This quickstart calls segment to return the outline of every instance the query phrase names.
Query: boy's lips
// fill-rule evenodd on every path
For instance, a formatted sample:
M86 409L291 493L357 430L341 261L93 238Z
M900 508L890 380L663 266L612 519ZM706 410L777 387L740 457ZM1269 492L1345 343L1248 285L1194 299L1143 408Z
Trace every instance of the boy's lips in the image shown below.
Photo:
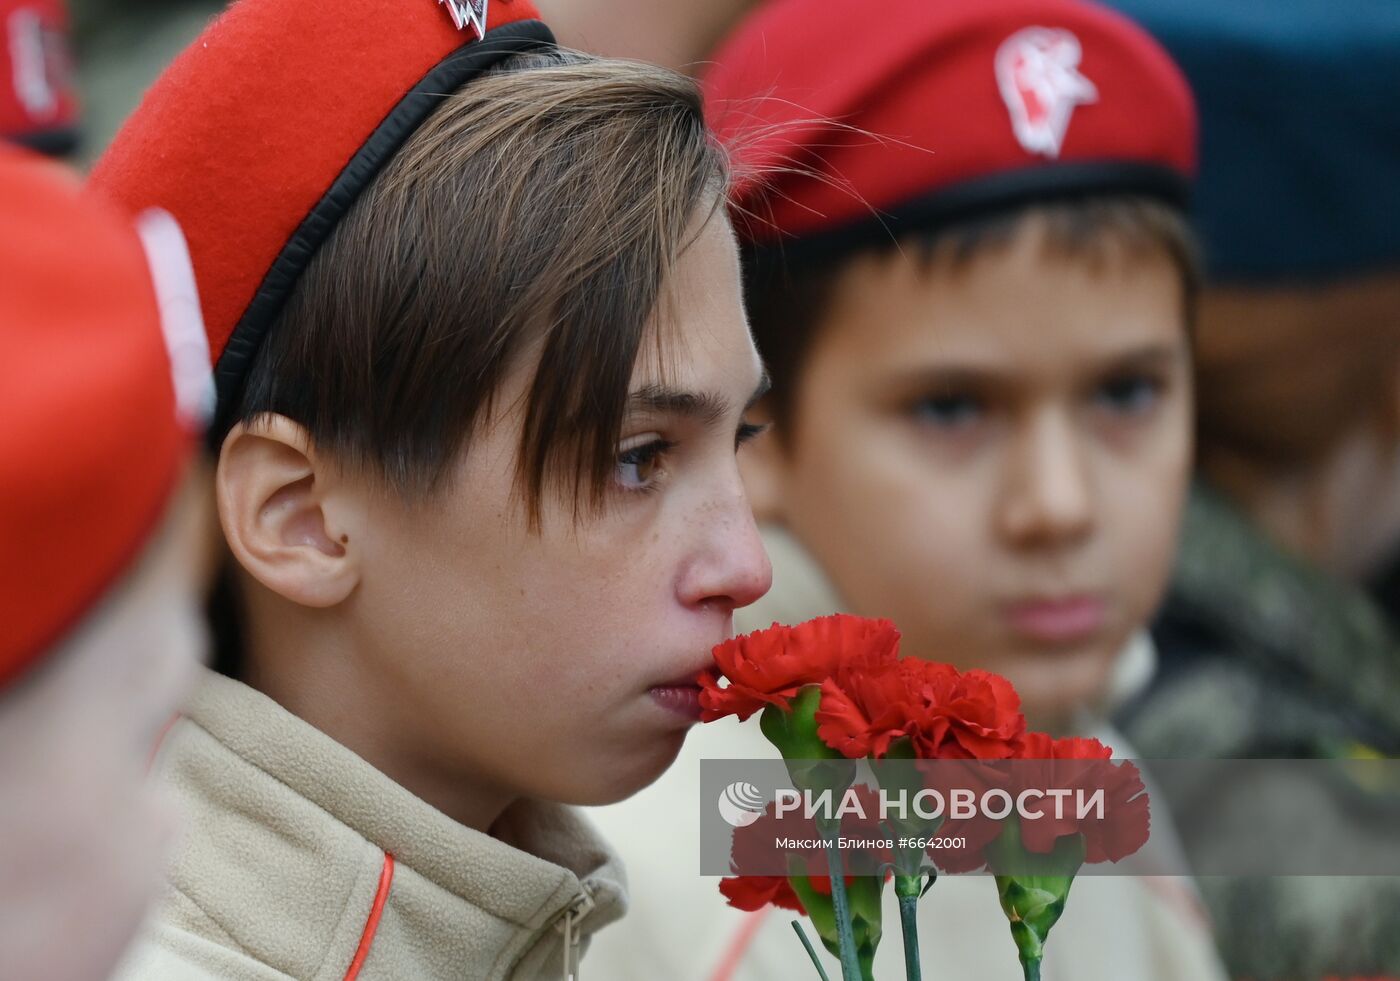
M696 678L702 671L714 666L713 658L708 654L701 660L697 658L697 666L671 680L651 686L648 690L649 696L658 704L692 721L698 721L700 717L699 688Z
M1062 644L1083 640L1101 631L1107 617L1107 605L1101 597L1093 594L1076 594L1062 597L1039 597L1015 601L1006 607L1006 617L1013 631L1025 638L1038 643Z
M699 685L685 684L683 685L665 685L652 687L648 693L658 705L691 721L699 721L701 713Z

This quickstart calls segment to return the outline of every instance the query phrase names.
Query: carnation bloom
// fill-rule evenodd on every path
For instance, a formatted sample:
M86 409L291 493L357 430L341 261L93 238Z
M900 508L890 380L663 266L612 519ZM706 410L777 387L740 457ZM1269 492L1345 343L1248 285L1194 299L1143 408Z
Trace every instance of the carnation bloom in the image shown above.
M786 876L755 876L750 875L723 878L718 887L730 906L746 911L755 911L771 905L792 910L805 915L806 912Z
M703 721L709 722L733 714L741 720L770 705L786 711L792 698L806 685L819 685L847 661L856 659L871 665L896 662L899 634L891 622L843 615L821 617L792 627L775 624L766 629L729 640L714 649L716 667L702 672L698 678ZM728 683L721 688L721 677Z
M1111 763L1112 751L1097 739L1073 738L1054 739L1040 732L1027 735L1021 757L1029 762L1014 764L1014 783L1020 788L1081 790L1087 798L1102 790L1104 797L1103 816L1078 817L1075 809L1066 808L1058 820L1048 808L1041 819L1021 822L1021 840L1027 851L1048 855L1061 837L1077 834L1084 839L1086 863L1117 862L1139 850L1147 841L1150 829L1150 805L1139 769L1130 762Z
M919 759L1003 759L1018 755L1025 726L1018 696L1008 680L980 669L961 673L950 665L913 658L892 662L852 661L842 665L823 683L821 704L816 713L819 735L827 745L851 758L883 757L894 740L908 736Z

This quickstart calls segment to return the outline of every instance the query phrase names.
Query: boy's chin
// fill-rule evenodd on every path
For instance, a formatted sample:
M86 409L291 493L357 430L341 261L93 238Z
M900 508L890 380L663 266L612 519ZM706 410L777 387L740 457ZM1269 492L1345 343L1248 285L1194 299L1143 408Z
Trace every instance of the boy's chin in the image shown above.
M587 784L569 788L570 792L558 798L564 803L586 807L611 805L625 800L640 792L658 780L676 759L680 751L685 733L681 732L650 736L645 746L631 747L626 759L615 758L604 761L593 761L585 768L580 766L580 776L587 778Z
M1015 662L993 670L1005 675L1016 689L1022 700L1022 709L1032 727L1052 732L1067 733L1076 722L1105 709L1105 701L1109 696L1119 655L1093 649L1070 651L1061 649L1026 655Z

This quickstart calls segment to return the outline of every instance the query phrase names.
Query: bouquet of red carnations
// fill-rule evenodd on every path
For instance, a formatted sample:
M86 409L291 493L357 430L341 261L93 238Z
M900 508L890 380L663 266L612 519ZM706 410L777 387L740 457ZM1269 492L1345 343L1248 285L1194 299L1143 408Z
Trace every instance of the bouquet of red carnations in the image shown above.
M814 816L816 840L826 842L825 868L794 856L785 875L740 875L722 880L720 890L732 905L749 910L772 904L806 914L826 948L841 959L842 981L871 981L874 952L881 938L881 894L890 877L899 902L907 981L921 977L916 907L939 873L990 869L1027 979L1038 979L1045 941L1064 908L1072 880L1084 862L1118 861L1141 847L1148 837L1148 800L1139 772L1132 764L1111 762L1111 750L1093 739L1057 739L1027 730L1018 695L1004 677L978 670L961 672L947 664L899 656L899 633L890 622L837 614L790 627L779 625L731 640L715 649L716 667L699 678L704 721L759 714L763 733L780 751L796 788L821 794L870 796L870 788L854 786L857 760L871 760L882 792L928 792L931 771L962 760L966 778L1012 801L1091 789L1112 808L1084 814L1072 811L1032 822L1014 814L941 819L940 831L961 847L934 855L922 846L929 824L900 826L905 817L886 818L884 839L843 834L838 819ZM901 845L875 857L880 874L851 875L838 843L843 840L899 840ZM772 843L772 806L762 818L735 834L735 868L742 872L741 852L763 838ZM799 921L792 922L822 980L829 981Z

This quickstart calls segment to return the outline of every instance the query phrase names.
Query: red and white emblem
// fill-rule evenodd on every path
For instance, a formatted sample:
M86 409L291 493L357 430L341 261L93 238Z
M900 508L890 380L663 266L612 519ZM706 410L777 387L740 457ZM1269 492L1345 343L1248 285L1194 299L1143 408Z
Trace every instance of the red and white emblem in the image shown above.
M35 122L49 122L59 115L63 107L63 92L70 86L64 39L31 5L22 5L10 13L3 26L11 64L14 96L27 116Z
M470 26L479 40L485 38L488 0L438 0L438 3L446 6L456 28L462 30Z
M995 70L999 89L1009 111L1015 135L1025 151L1053 158L1059 155L1071 116L1078 105L1095 102L1099 96L1095 85L1079 71L1082 51L1078 37L1066 30L1031 26L1017 32L1003 42L995 57Z

